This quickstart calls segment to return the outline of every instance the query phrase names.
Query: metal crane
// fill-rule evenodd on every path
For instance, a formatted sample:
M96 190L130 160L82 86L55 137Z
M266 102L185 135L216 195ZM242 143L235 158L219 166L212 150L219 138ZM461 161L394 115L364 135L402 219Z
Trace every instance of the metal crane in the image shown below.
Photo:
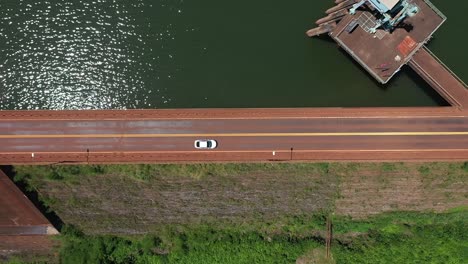
M410 0L361 0L361 1L353 5L349 12L350 14L354 15L359 7L363 6L364 4L368 4L375 9L378 15L379 15L375 22L377 22L375 26L368 31L371 33L376 33L377 29L382 28L387 31L391 31L401 22L406 18L413 16L419 12L419 7L411 2Z

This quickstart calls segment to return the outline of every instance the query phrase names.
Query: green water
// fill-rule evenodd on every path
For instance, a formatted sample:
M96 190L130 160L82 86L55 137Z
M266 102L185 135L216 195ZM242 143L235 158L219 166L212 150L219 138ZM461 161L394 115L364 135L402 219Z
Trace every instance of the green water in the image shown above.
M81 1L43 0L0 0L0 102L2 109L81 109L246 107L401 106L432 106L445 104L419 77L406 68L388 85L382 86L377 83L333 42L325 38L311 40L305 36L305 31L314 26L314 21L323 16L325 10L333 5L333 1L296 1L292 3L240 0L231 2L210 0L195 1L131 0L85 0ZM468 2L458 1L456 7L450 1L434 0L435 4L450 18L436 34L429 47L464 80L468 80L468 73L465 69L467 59L466 41L464 13L468 8Z

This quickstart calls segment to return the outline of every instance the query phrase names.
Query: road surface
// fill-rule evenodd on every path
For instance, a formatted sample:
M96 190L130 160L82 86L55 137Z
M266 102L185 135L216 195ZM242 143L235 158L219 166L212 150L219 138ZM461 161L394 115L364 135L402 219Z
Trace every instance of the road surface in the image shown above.
M405 115L389 114L381 116L373 114L363 114L346 116L334 115L287 117L255 117L243 116L217 117L205 116L196 118L182 116L177 118L161 117L129 118L124 115L110 119L76 118L50 119L46 118L0 119L0 164L29 163L56 163L153 162L241 161L339 160L461 160L468 159L468 116L457 111L450 114ZM196 139L217 139L218 147L214 150L196 150L193 146Z

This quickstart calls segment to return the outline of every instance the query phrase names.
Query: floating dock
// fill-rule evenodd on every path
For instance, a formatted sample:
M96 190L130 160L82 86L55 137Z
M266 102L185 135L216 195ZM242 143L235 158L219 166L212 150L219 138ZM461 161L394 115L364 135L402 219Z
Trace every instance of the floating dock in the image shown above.
M420 13L405 20L407 27L412 27L411 31L403 27L397 27L392 33L388 32L383 29L378 29L374 35L368 31L377 24L373 14L369 10L357 11L355 15L348 15L342 19L335 29L328 34L375 78L381 83L386 83L400 70L403 65L407 64L414 54L428 42L432 35L442 24L447 19L431 8L422 0L414 0L420 8ZM357 23L357 27L351 33L346 30L352 22Z
M401 70L404 65L408 65L433 87L444 99L454 107L463 108L468 107L468 91L465 84L437 58L425 46L437 30L447 19L429 0L365 0L361 1L355 0L336 0L337 5L325 11L327 15L317 21L318 27L307 31L307 36L315 36L326 33L370 74L380 83L386 84Z

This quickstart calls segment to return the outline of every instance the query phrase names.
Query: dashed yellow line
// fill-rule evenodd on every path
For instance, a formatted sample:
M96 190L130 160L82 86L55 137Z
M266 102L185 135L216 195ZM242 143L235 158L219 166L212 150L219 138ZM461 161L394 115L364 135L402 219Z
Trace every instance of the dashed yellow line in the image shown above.
M442 131L438 132L327 132L293 133L202 133L180 134L62 134L56 135L52 134L8 135L0 135L0 139L26 139L37 138L41 139L58 138L56 139L65 138L185 138L189 137L202 138L235 137L318 137L329 136L333 137L344 136L457 136L468 135L468 131L454 132L447 132Z

